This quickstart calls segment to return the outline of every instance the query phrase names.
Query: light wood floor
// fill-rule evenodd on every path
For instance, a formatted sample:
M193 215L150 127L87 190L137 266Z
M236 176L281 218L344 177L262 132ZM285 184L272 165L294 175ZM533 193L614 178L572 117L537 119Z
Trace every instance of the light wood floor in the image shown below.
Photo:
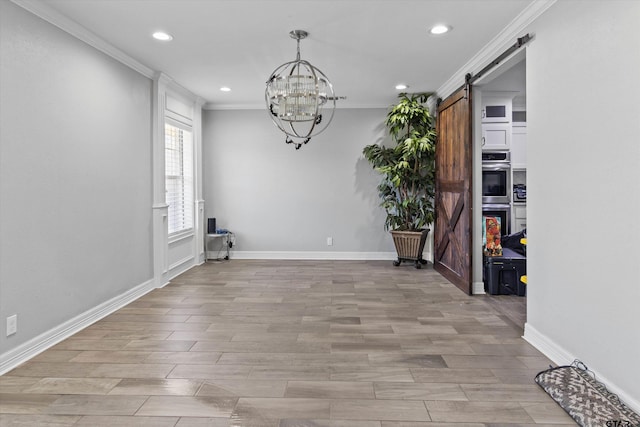
M52 348L0 378L0 426L129 426L390 427L576 425L533 381L535 375L551 363L521 338L524 309L523 297L466 296L430 267L418 271L409 264L394 268L390 262L310 261L235 261L211 262L193 269Z

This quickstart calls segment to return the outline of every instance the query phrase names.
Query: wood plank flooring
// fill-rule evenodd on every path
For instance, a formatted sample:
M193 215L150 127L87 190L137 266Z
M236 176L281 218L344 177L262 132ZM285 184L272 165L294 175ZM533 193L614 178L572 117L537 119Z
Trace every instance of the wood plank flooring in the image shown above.
M228 262L210 262L186 272L161 289L157 289L0 377L0 426L120 426L397 427L559 426L576 424L532 381L535 375L551 363L521 338L524 318L523 297L466 296L430 267L418 271L409 264L394 268L390 261L258 261L232 260Z

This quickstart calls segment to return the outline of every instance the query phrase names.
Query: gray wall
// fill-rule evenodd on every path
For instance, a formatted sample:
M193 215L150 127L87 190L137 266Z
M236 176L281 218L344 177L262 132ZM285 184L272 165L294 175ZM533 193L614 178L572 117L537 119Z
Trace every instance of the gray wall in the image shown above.
M525 335L557 360L567 363L574 357L579 358L628 403L635 398L635 408L640 408L640 245L640 223L637 218L640 207L640 90L635 82L640 72L640 38L637 31L640 18L640 1L585 2L581 1L559 1L529 28L536 36L527 49L528 171L528 279L527 324Z
M152 278L151 191L151 81L10 2L2 0L0 4L0 91L0 277L0 354L19 345L80 314ZM18 314L18 334L6 338L4 332L5 318Z
M18 334L7 338L0 332L0 354L152 278L151 197L151 81L8 2L0 1L0 318L3 328L7 315L19 314ZM640 407L640 366L639 305L640 297L640 225L636 219L640 206L640 107L634 78L640 73L640 40L637 36L640 6L638 1L589 2L567 0L558 2L528 28L536 36L527 49L529 286L525 337L558 361L569 363L574 356L580 358L625 399ZM362 147L381 138L385 110L339 110L330 128L299 151L283 144L283 137L272 125L264 111L210 111L205 114L204 147L206 214L237 233L237 249L248 252L385 253L393 251L375 191L378 178L361 156ZM335 237L335 246L326 247L327 236Z
M206 202L206 217L217 217L217 227L231 229L236 235L236 257L302 257L310 253L321 258L389 258L395 250L389 234L384 231L384 212L380 206L376 188L380 177L362 157L362 149L365 145L383 140L385 133L383 123L387 109L352 110L338 109L332 122L327 129L299 150L284 143L284 135L272 123L265 110L205 111L203 120L204 198ZM334 237L334 246L327 246L326 237Z

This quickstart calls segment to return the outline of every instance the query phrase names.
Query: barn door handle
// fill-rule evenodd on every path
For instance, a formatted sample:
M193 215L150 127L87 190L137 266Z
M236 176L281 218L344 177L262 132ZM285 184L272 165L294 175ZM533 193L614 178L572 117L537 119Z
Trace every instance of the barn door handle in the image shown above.
M482 141L481 145L484 146L485 144L485 138L483 135L482 140Z

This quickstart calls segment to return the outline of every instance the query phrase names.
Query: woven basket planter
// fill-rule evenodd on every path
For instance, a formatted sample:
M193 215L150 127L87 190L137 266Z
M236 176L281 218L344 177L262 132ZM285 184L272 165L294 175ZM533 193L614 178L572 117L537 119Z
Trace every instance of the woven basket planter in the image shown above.
M397 266L404 261L414 261L416 268L421 268L421 264L426 263L422 256L429 229L425 229L421 231L399 231L395 230L391 232L398 256L398 260L393 262Z

